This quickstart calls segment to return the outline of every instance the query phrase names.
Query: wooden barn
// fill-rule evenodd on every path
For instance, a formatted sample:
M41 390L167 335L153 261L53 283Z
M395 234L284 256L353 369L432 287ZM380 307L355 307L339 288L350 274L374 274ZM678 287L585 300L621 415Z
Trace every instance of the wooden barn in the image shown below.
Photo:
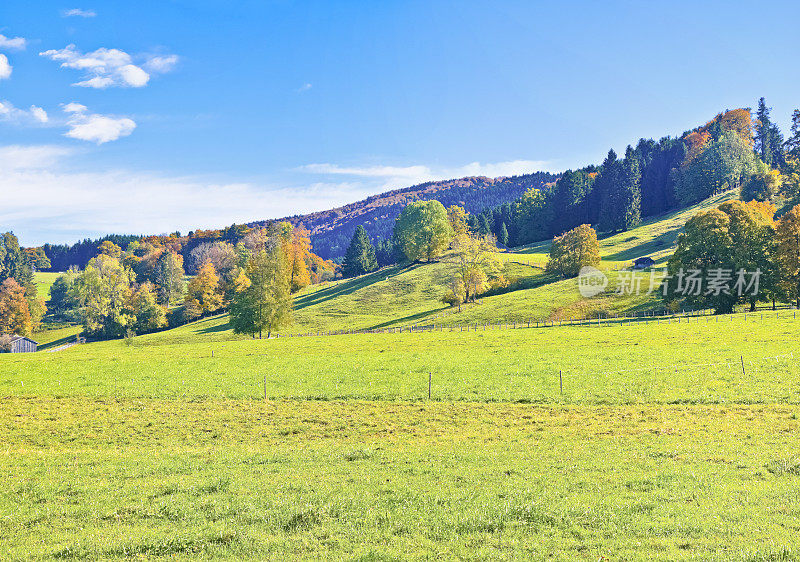
M6 340L6 348L9 353L25 353L36 352L38 347L38 343L31 339L23 336L14 335L2 338Z

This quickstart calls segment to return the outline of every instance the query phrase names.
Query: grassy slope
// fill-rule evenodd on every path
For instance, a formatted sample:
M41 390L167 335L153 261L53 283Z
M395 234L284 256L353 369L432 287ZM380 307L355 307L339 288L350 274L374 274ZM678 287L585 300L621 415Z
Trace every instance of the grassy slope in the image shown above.
M446 262L387 268L355 279L335 281L312 287L297 297L294 324L283 332L288 334L353 329L369 329L411 325L416 323L452 326L478 323L521 322L541 320L554 320L657 309L663 305L656 295L622 296L608 294L588 300L580 298L575 279L560 280L544 273L550 243L543 243L498 254L504 264L506 277L519 283L519 289L481 299L480 304L467 304L460 313L440 302L452 273L452 266ZM734 196L729 192L684 210L655 218L634 229L601 240L602 266L613 280L617 276L616 269L629 266L634 257L650 255L662 263L671 251L684 222L698 211L710 208ZM225 316L177 329L175 338L213 334L232 336Z

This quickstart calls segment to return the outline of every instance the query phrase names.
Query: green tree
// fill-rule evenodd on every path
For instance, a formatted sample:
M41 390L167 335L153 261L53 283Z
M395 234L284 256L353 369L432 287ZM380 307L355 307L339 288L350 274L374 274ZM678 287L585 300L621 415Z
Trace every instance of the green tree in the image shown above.
M780 131L776 124L772 122L770 116L771 108L767 107L763 96L759 101L756 115L755 132L755 144L754 148L764 163L771 167L780 168L783 164L783 155L782 151L783 139Z
M167 324L166 313L164 308L158 304L155 290L153 286L150 282L145 282L138 287L133 293L131 297L131 309L136 318L133 327L138 334L149 332L165 327Z
M180 255L170 251L166 251L162 255L157 265L154 276L154 280L159 302L167 306L181 299L184 292L184 279L185 273L183 267L183 261Z
M755 171L744 183L741 188L741 199L745 201L771 201L780 191L782 180L780 173L776 170L771 169L761 161L756 161Z
M614 151L610 151L602 167L597 183L602 193L601 205L598 225L601 230L614 232L627 230L640 222L641 195L640 190L641 173L638 158L634 155L633 148L628 146L625 160L619 162Z
M552 210L543 191L535 188L527 190L516 204L516 216L518 217L519 243L524 244L545 239L549 234L552 221ZM481 227L480 234L489 234L489 225L487 220L485 228ZM486 215L481 215L482 222Z
M787 156L800 161L800 109L794 109L792 116L792 121L789 138L785 141L784 146Z
M235 333L248 334L254 337L257 332L262 337L263 331L267 331L268 336L291 321L293 303L291 294L290 265L282 245L277 245L272 248L258 251L249 261L245 270L236 280L236 290L231 305L231 324Z
M353 277L374 271L378 268L375 249L370 240L365 228L360 224L356 229L346 252L342 267L342 273L344 277Z
M731 201L711 210L698 213L687 222L679 238L676 250L668 263L669 276L664 297L668 301L682 301L686 306L694 308L713 308L718 313L730 313L736 304L749 302L752 308L758 300L767 300L775 295L777 279L774 256L774 225L773 221L774 207L758 202ZM758 292L754 295L755 287L748 288L756 271L760 272ZM720 281L727 277L728 284L717 283L718 290L708 284L713 277ZM741 290L735 287L740 278L747 283ZM750 277L739 276L740 271Z
M105 254L101 254L91 260L84 271L75 278L74 289L79 307L79 313L85 332L90 335L107 338L122 337L127 329L135 324L136 317L130 306L131 285L136 277L131 270L123 266L118 259Z
M546 270L557 274L563 277L576 277L583 266L597 266L600 262L599 245L595 230L588 225L581 225L553 239Z
M430 262L439 257L449 247L453 236L447 212L442 204L434 199L429 201L415 201L405 207L396 221L394 231L394 238L405 256L412 262L424 259Z
M755 170L756 161L753 151L747 142L732 130L725 130L717 140L708 141L698 150L699 154L695 157L682 169L675 187L676 194L681 204L685 206L730 189L740 189L743 183Z
M502 245L507 247L509 240L509 235L507 227L505 221L501 225L499 236L499 240Z

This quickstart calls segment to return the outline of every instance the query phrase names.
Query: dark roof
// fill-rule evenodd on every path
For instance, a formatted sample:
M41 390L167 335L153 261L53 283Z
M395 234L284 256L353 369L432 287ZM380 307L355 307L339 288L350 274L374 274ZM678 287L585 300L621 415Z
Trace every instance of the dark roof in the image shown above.
M653 262L654 264L654 260L651 257L647 256L643 257L635 258L634 263L643 262Z
M38 345L38 342L35 341L30 338L27 337L14 334L14 335L11 336L11 343L14 343L21 340L26 340Z

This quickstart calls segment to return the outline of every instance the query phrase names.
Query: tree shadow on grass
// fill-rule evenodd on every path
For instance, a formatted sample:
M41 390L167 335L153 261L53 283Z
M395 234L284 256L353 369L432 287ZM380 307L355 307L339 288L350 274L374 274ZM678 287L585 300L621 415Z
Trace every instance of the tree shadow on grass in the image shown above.
M366 328L366 330L377 330L392 326L397 327L406 324L413 323L416 321L426 319L432 315L447 309L451 307L448 306L444 306L441 308L433 309L404 317L392 319L383 323Z
M665 248L669 248L675 244L679 235L683 228L681 225L654 238L641 244L632 247L625 250L622 250L616 253L603 256L603 259L611 261L624 261L631 260L664 250Z
M407 264L384 268L369 274L354 278L342 281L331 286L296 298L294 302L294 309L297 310L323 303L338 297L349 295L359 290L391 277L414 270L423 264Z

